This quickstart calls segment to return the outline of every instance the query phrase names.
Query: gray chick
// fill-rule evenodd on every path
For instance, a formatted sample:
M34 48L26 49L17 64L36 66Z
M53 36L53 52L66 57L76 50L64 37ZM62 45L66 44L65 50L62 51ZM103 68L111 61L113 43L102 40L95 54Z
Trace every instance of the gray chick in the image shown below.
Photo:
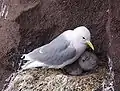
M78 59L80 67L85 71L88 71L94 69L97 65L97 63L98 59L96 55L90 52L87 52L87 51L83 53L82 56Z
M97 65L97 63L98 59L96 55L90 52L86 52L88 51L84 52L78 60L71 64L66 66L63 68L66 73L70 75L75 75L73 76L81 75L83 71L88 71L94 69Z
M81 75L83 71L79 64L79 61L78 60L73 63L68 65L63 68L64 73L75 76L80 75Z

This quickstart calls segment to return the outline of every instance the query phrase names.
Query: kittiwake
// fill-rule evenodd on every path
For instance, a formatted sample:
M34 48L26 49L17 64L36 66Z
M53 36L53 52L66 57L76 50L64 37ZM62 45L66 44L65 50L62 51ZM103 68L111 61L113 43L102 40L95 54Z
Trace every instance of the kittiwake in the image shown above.
M42 67L53 68L57 69L62 68L67 65L72 63L77 60L80 56L85 50L87 46L87 45L91 47L94 51L94 48L91 42L90 43L91 36L90 32L85 26L81 26L79 27L78 27L73 30L69 30L65 31L49 43L33 50L33 51L27 54L25 54L22 56L23 60L27 60L27 61L22 67L22 69L27 69L35 67Z

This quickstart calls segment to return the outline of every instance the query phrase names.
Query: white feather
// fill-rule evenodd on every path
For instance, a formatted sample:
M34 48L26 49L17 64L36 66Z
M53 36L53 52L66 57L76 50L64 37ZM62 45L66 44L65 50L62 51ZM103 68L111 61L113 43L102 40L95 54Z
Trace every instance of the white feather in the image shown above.
M45 64L40 62L41 61L29 61L23 65L22 68L23 70L31 68L38 67L47 66Z

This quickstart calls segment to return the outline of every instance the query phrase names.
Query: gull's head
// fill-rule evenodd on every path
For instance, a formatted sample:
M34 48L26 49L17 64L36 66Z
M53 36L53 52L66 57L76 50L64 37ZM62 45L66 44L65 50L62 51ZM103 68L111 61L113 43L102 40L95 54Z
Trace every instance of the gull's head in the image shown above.
M81 26L74 29L75 35L75 37L76 35L79 40L78 42L83 43L81 44L87 45L94 50L93 44L90 42L91 37L90 32L85 26Z

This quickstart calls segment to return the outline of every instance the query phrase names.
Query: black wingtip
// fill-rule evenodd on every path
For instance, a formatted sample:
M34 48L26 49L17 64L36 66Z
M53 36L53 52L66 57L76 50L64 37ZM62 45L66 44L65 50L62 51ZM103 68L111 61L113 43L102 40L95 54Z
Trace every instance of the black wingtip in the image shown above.
M26 54L22 55L21 60L24 60L25 56L25 55Z

